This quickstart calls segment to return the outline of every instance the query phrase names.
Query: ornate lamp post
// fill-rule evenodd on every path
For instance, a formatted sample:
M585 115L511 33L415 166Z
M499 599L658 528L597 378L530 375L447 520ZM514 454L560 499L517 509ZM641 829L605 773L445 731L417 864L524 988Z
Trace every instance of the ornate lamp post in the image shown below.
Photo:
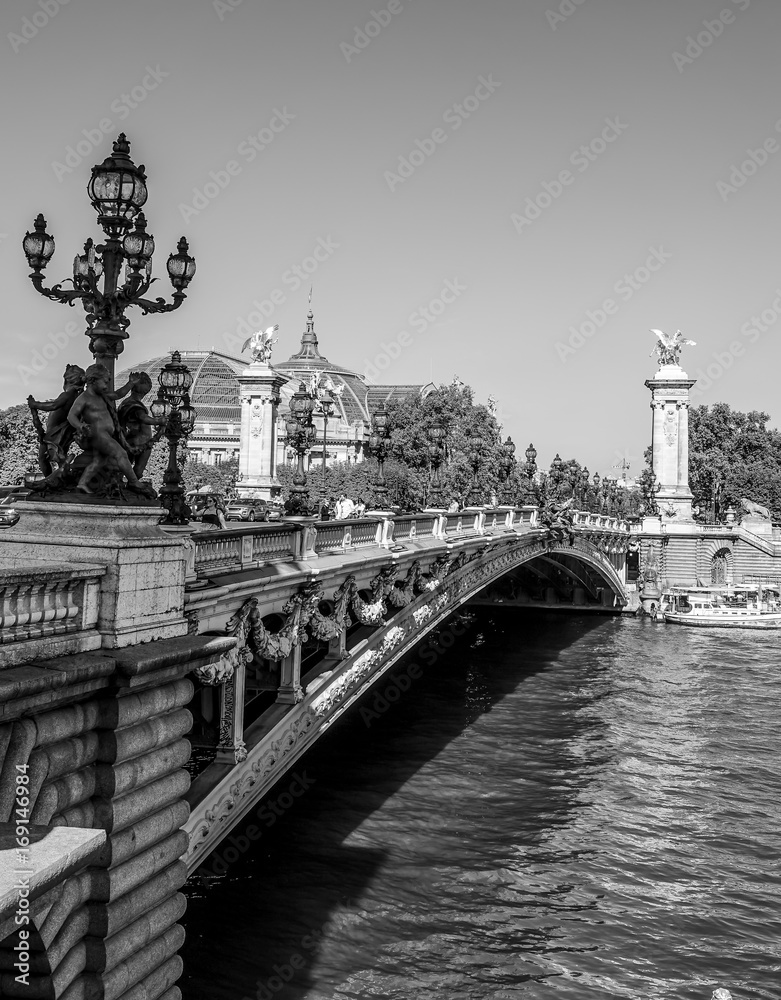
M599 513L601 509L601 497L600 488L601 478L598 472L595 472L592 479L594 494L594 513Z
M323 418L323 438L322 461L322 485L323 499L327 499L326 475L327 477L327 430L329 417L333 415L335 408L335 401L328 390L325 390L325 394L319 398L319 408Z
M294 448L297 458L297 468L293 478L291 494L286 504L286 512L292 516L308 516L310 508L306 473L304 467L304 458L316 436L316 429L312 422L312 416L316 403L315 399L308 393L305 384L301 382L299 388L290 401L290 414L286 422L286 426L288 443Z
M562 468L563 462L557 452L551 464L550 474L553 490L553 498L558 499L561 490L562 478Z
M475 428L470 432L469 441L472 457L471 461L473 473L472 491L471 491L473 506L479 506L483 498L478 489L477 479L482 463L484 445L484 441L479 429Z
M30 278L37 291L49 299L70 305L80 299L85 309L91 353L109 372L112 389L116 359L123 350L130 320L125 314L129 306L138 306L143 314L169 312L178 308L186 297L186 289L196 270L195 260L189 255L186 238L179 239L176 253L168 256L167 269L174 290L172 302L166 303L162 297L144 298L152 283L151 263L155 245L153 237L146 230L146 220L141 210L147 199L145 166L136 166L129 155L130 146L123 132L114 143L112 155L93 168L87 191L105 236L105 242L96 246L90 238L84 245L84 254L75 256L73 268L73 290L65 290L60 283L50 288L44 287L43 272L55 250L54 239L47 233L44 215L37 215L32 233L28 231L23 240L23 248L31 269ZM125 265L124 282L121 271Z
M186 440L194 428L196 413L190 404L189 392L193 379L186 365L182 364L180 353L175 350L169 363L161 370L158 379L160 385L157 398L150 406L151 415L163 425L169 449L168 465L164 477L164 484L160 491L160 501L168 513L159 523L170 525L187 525L192 513L185 500L185 493L178 463L178 450L180 441Z
M389 432L389 417L387 411L383 406L373 413L373 428L369 440L369 448L371 455L378 460L378 475L374 486L378 504L382 504L387 494L387 486L384 474L384 463L390 450L391 440Z
M428 448L431 469L430 496L430 507L442 507L441 481L439 471L444 458L444 448L443 444L446 434L446 428L440 419L436 417L429 430L430 441Z
M525 474L527 479L526 490L526 495L524 499L526 503L533 503L535 499L533 488L533 482L537 471L536 458L538 453L531 442L525 453L526 462L525 465Z
M515 461L515 457L516 446L509 435L502 446L502 453L501 464L504 483L504 490L503 503L513 503L514 498L511 494L510 481Z
M581 471L578 482L577 493L577 503L580 509L584 509L587 505L587 500L589 485L589 471L587 467L584 467Z

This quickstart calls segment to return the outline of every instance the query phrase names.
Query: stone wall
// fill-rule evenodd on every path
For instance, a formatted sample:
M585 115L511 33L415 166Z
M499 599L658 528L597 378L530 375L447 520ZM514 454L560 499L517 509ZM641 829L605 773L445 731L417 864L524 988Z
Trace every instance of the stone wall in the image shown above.
M49 888L34 900L35 950L29 987L18 984L11 969L15 932L0 945L0 995L77 1000L99 997L109 1000L178 1000L181 963L177 953L185 934L178 922L186 903L179 890L187 875L181 858L188 844L182 828L190 812L184 798L190 783L184 767L189 755L190 713L185 709L194 687L186 675L194 669L214 663L234 645L235 639L188 636L117 650L77 654L0 671L0 824L14 820L14 774L26 764L29 777L30 820L45 841L46 833L59 826L106 830L105 846L87 868Z

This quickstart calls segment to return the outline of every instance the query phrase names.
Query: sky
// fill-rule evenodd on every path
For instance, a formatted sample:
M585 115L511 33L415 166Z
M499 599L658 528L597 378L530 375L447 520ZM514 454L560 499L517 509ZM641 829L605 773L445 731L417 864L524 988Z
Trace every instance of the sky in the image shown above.
M768 411L772 427L780 422L777 372L781 363L781 248L773 205L781 179L781 5L772 0L272 0L17 0L0 8L3 164L0 210L1 339L0 406L57 395L66 363L90 363L82 310L45 300L30 285L20 239L42 211L58 247L46 273L49 285L68 278L85 239L100 233L85 191L92 166L107 156L119 131L127 132L135 162L146 164L150 194L145 210L155 244L156 295L171 295L164 263L181 235L187 237L198 268L184 305L175 313L145 317L133 309L122 368L175 348L237 351L253 329L280 324L277 361L295 352L305 325L310 285L321 351L333 362L365 373L377 383L468 381L480 402L495 397L498 417L521 451L533 440L542 466L557 452L607 474L625 460L637 474L651 429L650 394L643 384L656 371L653 328L682 332L697 345L686 349L681 362L696 383L693 401Z

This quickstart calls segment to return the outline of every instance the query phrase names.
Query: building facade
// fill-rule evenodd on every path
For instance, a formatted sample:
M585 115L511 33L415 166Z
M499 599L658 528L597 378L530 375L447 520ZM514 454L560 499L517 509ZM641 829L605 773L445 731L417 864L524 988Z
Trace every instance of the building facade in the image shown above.
M433 384L373 385L368 383L365 376L347 367L332 363L320 353L313 314L310 309L299 350L286 361L272 364L273 369L287 379L280 391L281 398L277 422L277 465L284 465L291 460L286 438L285 424L290 400L303 380L306 384L315 373L328 377L341 392L335 401L334 414L325 421L322 414L315 412L312 418L318 433L309 456L309 463L319 464L325 451L327 464L362 461L370 432L372 413L387 402L413 395L426 396L436 388ZM197 415L195 428L188 441L189 456L194 460L213 465L240 457L241 403L239 377L247 368L249 361L215 350L180 351L193 377L190 398ZM133 370L149 373L154 388L145 401L149 405L156 394L158 374L171 359L171 352L135 365ZM122 384L130 373L126 370L117 376L117 385Z

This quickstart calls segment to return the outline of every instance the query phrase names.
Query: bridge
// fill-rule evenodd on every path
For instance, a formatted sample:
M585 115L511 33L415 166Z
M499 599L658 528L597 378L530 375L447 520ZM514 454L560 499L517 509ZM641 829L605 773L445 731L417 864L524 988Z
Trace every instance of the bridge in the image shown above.
M207 858L288 769L403 656L471 600L604 612L618 612L627 601L626 566L629 526L613 517L579 512L569 533L540 527L535 507L375 517L339 522L292 521L220 531L161 528L156 509L29 502L19 523L1 536L0 607L0 992L6 996L177 1000L185 900L179 889L189 873Z

